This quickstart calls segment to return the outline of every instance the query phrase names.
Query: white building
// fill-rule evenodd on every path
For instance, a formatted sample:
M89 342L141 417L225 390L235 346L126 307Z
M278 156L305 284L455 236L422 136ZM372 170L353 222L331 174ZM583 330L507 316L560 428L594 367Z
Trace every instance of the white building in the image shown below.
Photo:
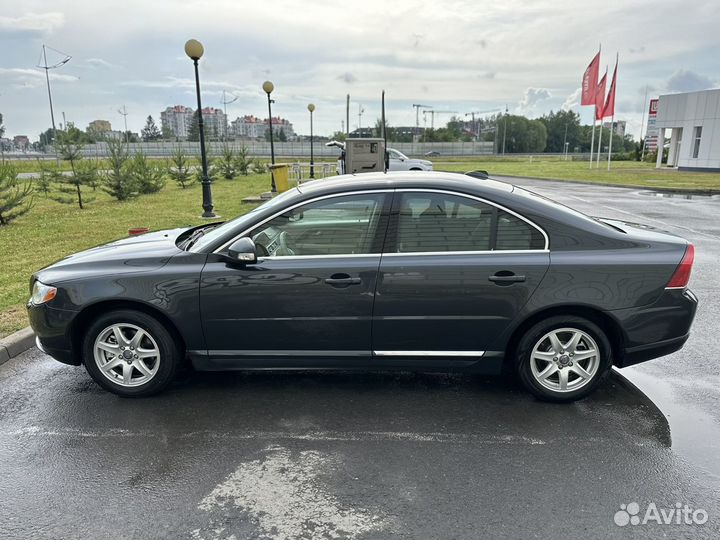
M268 121L251 115L236 118L232 123L232 134L236 137L241 137L257 139L264 138L268 127ZM284 133L288 141L296 137L293 126L288 120L278 117L272 117L273 136L276 141L281 129Z
M189 128L190 128L194 111L190 108L180 105L166 108L165 110L161 112L161 124L164 130L170 130L177 137L181 139L187 138Z
M666 166L684 170L688 169L720 171L720 88L702 91L659 96L656 124L658 130L658 141L662 143L670 130L670 142ZM658 152L657 167L663 167L663 152Z
M204 129L206 136L212 139L218 139L222 138L226 135L227 123L227 118L222 109L206 107L202 109Z

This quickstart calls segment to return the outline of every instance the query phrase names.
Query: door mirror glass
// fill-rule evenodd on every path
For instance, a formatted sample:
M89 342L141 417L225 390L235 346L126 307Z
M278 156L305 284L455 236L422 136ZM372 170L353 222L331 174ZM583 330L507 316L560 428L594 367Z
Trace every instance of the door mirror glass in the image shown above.
M253 264L257 262L256 247L254 241L248 237L243 237L234 242L229 248L227 255L232 261L247 264Z

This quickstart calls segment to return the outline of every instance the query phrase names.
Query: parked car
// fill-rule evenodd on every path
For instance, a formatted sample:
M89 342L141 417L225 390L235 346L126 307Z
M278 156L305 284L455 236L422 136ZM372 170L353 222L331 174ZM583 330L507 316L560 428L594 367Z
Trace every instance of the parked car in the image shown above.
M441 155L439 151L429 151L425 153L424 156L429 157L436 157Z
M389 158L389 171L433 171L433 163L427 160L417 159L410 158L398 150L392 148L388 148Z
M67 257L33 274L28 312L40 348L64 364L84 365L97 384L121 396L144 396L163 390L186 359L197 370L300 368L454 370L493 373L506 369L516 372L528 390L544 400L570 401L590 394L611 366L624 367L677 351L687 340L698 302L688 286L695 248L683 239L641 224L592 218L510 184L449 173L405 173L348 176L305 183L230 221L150 233L110 243Z

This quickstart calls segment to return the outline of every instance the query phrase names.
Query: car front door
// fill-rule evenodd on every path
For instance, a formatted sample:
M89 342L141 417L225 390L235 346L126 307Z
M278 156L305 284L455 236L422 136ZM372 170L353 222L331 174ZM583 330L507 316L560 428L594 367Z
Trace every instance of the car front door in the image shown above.
M320 198L281 211L242 235L253 238L258 251L258 263L243 266L227 262L222 253L231 242L210 256L202 272L200 304L208 358L218 367L237 365L320 365L341 360L347 363L366 363L370 357L371 318L381 250L387 225L391 192L373 191Z
M395 196L378 279L373 324L373 349L376 363L417 362L420 357L430 363L446 364L453 358L460 363L494 354L487 350L493 340L511 323L547 272L549 257L545 233L513 212L470 196L440 191L398 190Z

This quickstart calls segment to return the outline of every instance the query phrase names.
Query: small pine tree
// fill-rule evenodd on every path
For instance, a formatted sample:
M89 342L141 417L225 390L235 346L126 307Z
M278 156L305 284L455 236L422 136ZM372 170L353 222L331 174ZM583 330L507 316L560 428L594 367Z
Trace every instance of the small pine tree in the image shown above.
M0 163L0 226L7 225L30 210L33 204L33 200L32 196L33 190L32 185L28 182L21 185L18 179L18 174L16 169L12 166L6 163Z
M108 140L107 143L109 168L106 172L103 179L103 190L114 198L122 202L138 195L138 191L133 177L130 173L128 169L129 154L127 145L121 140Z
M265 174L268 170L268 169L267 165L258 159L254 159L252 162L252 172L255 174Z
M250 156L248 148L244 144L239 150L235 162L235 166L238 173L247 176L251 167L254 159Z
M183 151L182 147L178 147L175 152L173 152L167 171L168 175L183 189L185 189L192 179L187 155Z
M147 142L159 140L162 136L161 132L156 125L151 115L149 115L146 120L146 126L142 129L141 134L143 141Z
M149 194L158 192L165 186L165 181L163 171L149 160L145 154L140 152L131 157L128 163L128 169L140 194Z
M53 183L57 182L61 174L59 169L54 162L44 162L38 159L38 164L40 171L40 175L35 180L35 190L42 193L47 198L52 188Z
M220 175L229 180L234 178L238 171L236 154L231 146L227 144L224 144L220 156L214 160L214 165Z
M60 132L57 138L57 147L60 158L70 163L71 170L69 175L59 174L55 176L54 180L57 185L58 194L50 197L56 201L65 204L74 204L76 201L80 209L84 209L85 204L92 201L86 197L83 197L82 189L86 176L83 172L87 169L81 165L83 144L78 142L76 138L71 138L70 135Z

